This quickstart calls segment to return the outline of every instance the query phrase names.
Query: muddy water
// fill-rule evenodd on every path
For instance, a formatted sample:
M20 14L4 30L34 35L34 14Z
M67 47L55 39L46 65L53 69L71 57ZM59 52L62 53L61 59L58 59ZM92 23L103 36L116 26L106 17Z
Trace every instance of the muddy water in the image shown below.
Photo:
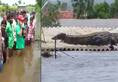
M35 43L33 44L31 45L33 46L30 46L26 47L26 48L23 52L22 56L18 56L16 55L16 51L14 52L14 56L10 58L8 62L4 65L4 69L3 70L1 74L0 72L0 82L39 82L40 68L39 52L39 50L36 45L38 44Z
M78 51L80 52L64 52L69 55L66 55L60 52L57 52L57 59L54 59L54 57L46 58L42 58L42 82L118 82L118 53L117 51L109 52L82 52Z

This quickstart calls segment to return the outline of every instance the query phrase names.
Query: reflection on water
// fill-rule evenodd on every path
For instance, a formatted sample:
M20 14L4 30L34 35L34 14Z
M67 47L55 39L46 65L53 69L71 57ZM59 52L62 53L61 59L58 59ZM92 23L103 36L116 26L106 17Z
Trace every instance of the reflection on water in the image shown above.
M26 47L26 48L23 52L22 56L19 56L15 55L16 51L15 50L14 55L11 59L10 57L9 63L8 61L4 66L4 68L2 72L1 74L0 72L0 82L39 82L39 73L40 75L39 71L40 71L39 65L40 61L39 62L39 58L38 54L39 55L37 47L35 45L37 44L34 44L31 46Z
M42 82L118 82L118 51L108 52L84 52L78 51L80 52L64 52L69 55L66 55L60 52L57 52L57 59L54 59L54 57L46 58L42 58Z

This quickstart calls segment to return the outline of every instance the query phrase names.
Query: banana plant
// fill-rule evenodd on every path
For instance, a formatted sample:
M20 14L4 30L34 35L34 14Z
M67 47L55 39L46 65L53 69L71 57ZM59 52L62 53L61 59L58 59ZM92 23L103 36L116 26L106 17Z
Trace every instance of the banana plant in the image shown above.
M41 41L41 37L42 29L42 11L44 7L45 7L48 2L47 0L36 0L37 4L36 5L36 13L37 11L36 18L36 28L35 32L36 30L36 35L35 36L36 40L37 40ZM40 46L41 48L41 45Z

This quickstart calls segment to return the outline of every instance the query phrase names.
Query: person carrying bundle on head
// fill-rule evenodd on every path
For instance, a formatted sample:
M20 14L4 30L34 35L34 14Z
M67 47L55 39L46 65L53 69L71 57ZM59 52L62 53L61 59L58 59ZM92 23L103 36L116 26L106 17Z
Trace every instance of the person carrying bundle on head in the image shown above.
M25 20L23 16L21 15L20 14L17 18L16 32L16 48L18 51L18 55L19 55L23 54L21 53L22 51L25 47L25 32L23 24L24 24L24 20Z

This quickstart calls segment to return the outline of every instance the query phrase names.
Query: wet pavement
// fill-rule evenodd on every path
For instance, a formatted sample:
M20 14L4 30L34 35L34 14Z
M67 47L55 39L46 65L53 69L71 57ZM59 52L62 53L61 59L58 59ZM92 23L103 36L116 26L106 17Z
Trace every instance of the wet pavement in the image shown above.
M60 52L57 53L57 59L53 58L55 57L46 58L42 58L42 82L118 82L118 51L106 52L83 52L78 51L80 52L64 52L67 54L64 54Z
M38 43L33 43L32 46L27 46L22 55L23 56L19 56L15 55L16 51L15 53L14 51L14 56L10 58L8 62L4 65L4 69L3 70L0 74L0 82L39 82L40 78L40 61L39 50L37 44Z

